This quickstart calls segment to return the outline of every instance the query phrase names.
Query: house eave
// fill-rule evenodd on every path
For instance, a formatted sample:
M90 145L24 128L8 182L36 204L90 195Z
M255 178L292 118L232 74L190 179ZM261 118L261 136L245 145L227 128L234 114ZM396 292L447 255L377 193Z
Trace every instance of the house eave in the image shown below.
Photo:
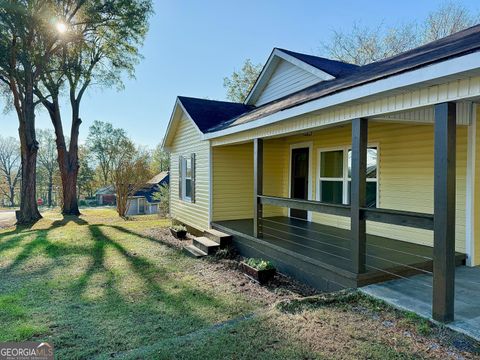
M479 51L450 59L413 70L361 85L336 93L310 101L294 107L282 110L253 121L203 135L203 140L209 140L261 127L301 115L325 109L334 106L340 105L378 95L383 95L393 90L397 90L408 87L418 87L445 81L448 78L454 76L465 77L474 72L480 72L480 53ZM393 108L391 112L396 112Z

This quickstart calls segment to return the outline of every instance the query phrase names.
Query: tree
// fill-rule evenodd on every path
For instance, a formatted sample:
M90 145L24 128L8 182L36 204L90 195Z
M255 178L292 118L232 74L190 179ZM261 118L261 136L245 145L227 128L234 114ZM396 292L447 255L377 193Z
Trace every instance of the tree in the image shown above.
M36 102L34 94L34 89L39 80L47 70L47 65L60 48L61 41L56 28L51 22L59 18L58 10L62 9L64 18L72 19L76 16L79 6L75 6L68 10L56 5L58 1L52 0L11 0L2 2L0 9L0 84L6 87L19 121L19 134L21 149L22 177L20 203L20 209L17 215L18 223L25 224L34 222L41 218L37 205L36 192L36 164L38 148L35 129L35 112ZM85 1L79 0L74 2L79 4Z
M79 146L79 165L80 165L78 177L78 194L79 198L82 194L86 194L88 197L92 197L96 185L95 178L95 169L91 165L91 155L88 148L85 146Z
M140 189L151 178L152 174L150 168L148 153L138 149L130 140L127 139L122 141L122 147L123 151L118 153L115 158L112 175L117 197L117 211L120 217L124 217L128 211L128 198Z
M123 145L129 142L124 130L120 128L114 128L111 123L99 121L97 119L89 129L89 134L87 138L87 142L89 150L96 160L100 173L100 182L103 187L111 184L114 165L118 155L124 152Z
M152 159L151 164L152 170L154 173L158 173L164 171L169 171L170 167L170 157L168 153L162 148L162 144L158 144L156 148L153 150L152 155Z
M169 185L161 185L154 197L154 199L159 202L159 213L161 216L165 216L165 217L169 215L170 207L170 189Z
M38 170L40 177L41 181L36 181L39 185L43 183L45 188L47 189L47 203L48 207L52 207L52 196L55 176L58 171L57 153L56 148L55 135L52 130L38 129L37 134L39 143L38 162Z
M36 89L36 93L49 113L56 135L58 158L62 182L63 198L62 214L79 215L77 196L77 186L79 170L78 145L79 128L82 122L80 116L80 105L87 88L93 84L104 86L123 86L121 75L124 72L133 77L134 69L140 58L138 50L144 39L148 28L148 18L152 11L152 0L112 0L68 1L61 2L63 8L79 7L77 18L62 18L64 37L70 40L63 43L62 50L50 63L49 71L41 77L42 83ZM67 88L71 111L70 143L65 140L60 103L60 95L63 87Z
M1 182L5 185L0 187L0 192L7 197L10 203L10 206L15 207L15 190L21 175L20 144L15 138L11 137L3 138L5 137L0 136L0 176Z
M234 71L230 77L225 77L223 86L227 91L227 97L230 101L242 103L246 98L252 88L262 69L262 64L252 64L251 59L246 59L240 71Z
M431 41L437 40L471 26L478 22L479 17L473 15L463 6L452 2L442 5L438 10L431 12L425 20L419 25L415 22L389 27L381 24L372 28L354 24L353 28L346 31L334 31L332 37L329 42L322 44L323 50L329 58L335 59L349 63L363 65L396 55Z

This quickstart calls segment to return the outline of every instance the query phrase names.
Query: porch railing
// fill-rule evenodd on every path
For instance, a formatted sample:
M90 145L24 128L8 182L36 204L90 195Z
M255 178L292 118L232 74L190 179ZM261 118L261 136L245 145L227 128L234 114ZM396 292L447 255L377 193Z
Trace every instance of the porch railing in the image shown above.
M453 320L455 276L455 219L456 197L455 189L456 175L455 153L456 149L456 103L443 103L435 105L434 120L434 215L413 213L394 210L376 209L365 209L366 191L366 168L368 140L368 118L352 119L351 207L334 206L316 202L302 201L263 196L263 138L254 138L254 236L261 236L262 204L283 204L282 206L326 213L333 213L343 216L350 216L352 248L351 260L356 273L364 273L366 268L366 220L406 226L423 229L433 230L434 239L433 274L433 305L432 315L435 320L446 322Z
M371 208L360 208L362 218L369 221L405 226L420 229L433 230L434 224L434 218L433 214L421 213L389 209ZM351 217L351 207L347 205L333 204L310 200L295 199L262 195L257 195L258 201L261 205L269 205L288 208L315 212L346 217Z

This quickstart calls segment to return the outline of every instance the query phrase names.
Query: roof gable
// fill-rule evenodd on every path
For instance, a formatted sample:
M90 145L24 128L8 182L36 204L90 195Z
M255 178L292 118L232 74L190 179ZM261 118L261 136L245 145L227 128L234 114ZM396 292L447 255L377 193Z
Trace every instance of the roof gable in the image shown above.
M202 133L206 133L220 124L224 124L228 120L235 118L253 109L253 107L240 103L213 100L187 97L178 97L179 100L187 113Z
M213 131L220 126L225 126L234 119L254 109L254 107L239 103L212 100L188 97L178 96L172 113L162 145L162 147L168 150L174 139L179 124L183 116L192 122L200 135Z
M355 71L358 67L354 65L310 55L303 54L277 48L275 48L272 52L258 79L247 97L244 103L251 105L259 106L306 88L323 81L330 80L346 75L350 74Z

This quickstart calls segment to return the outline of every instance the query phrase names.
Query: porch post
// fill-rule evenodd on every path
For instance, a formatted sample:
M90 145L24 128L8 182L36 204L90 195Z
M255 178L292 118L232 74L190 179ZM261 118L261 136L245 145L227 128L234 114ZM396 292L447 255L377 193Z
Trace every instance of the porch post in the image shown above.
M445 322L453 321L454 317L455 244L455 218L456 196L456 103L442 103L435 105L434 146L434 240L433 263L433 289L432 316L434 320Z
M263 194L263 139L258 139L254 139L254 200L254 210L253 227L254 237L261 238L263 233L262 228L263 205L260 202L258 196Z
M368 131L368 119L362 118L352 120L352 153L351 176L351 225L352 247L352 256L353 270L357 273L364 273L366 270L365 266L366 260L366 221L362 215L361 208L366 206L366 174Z

